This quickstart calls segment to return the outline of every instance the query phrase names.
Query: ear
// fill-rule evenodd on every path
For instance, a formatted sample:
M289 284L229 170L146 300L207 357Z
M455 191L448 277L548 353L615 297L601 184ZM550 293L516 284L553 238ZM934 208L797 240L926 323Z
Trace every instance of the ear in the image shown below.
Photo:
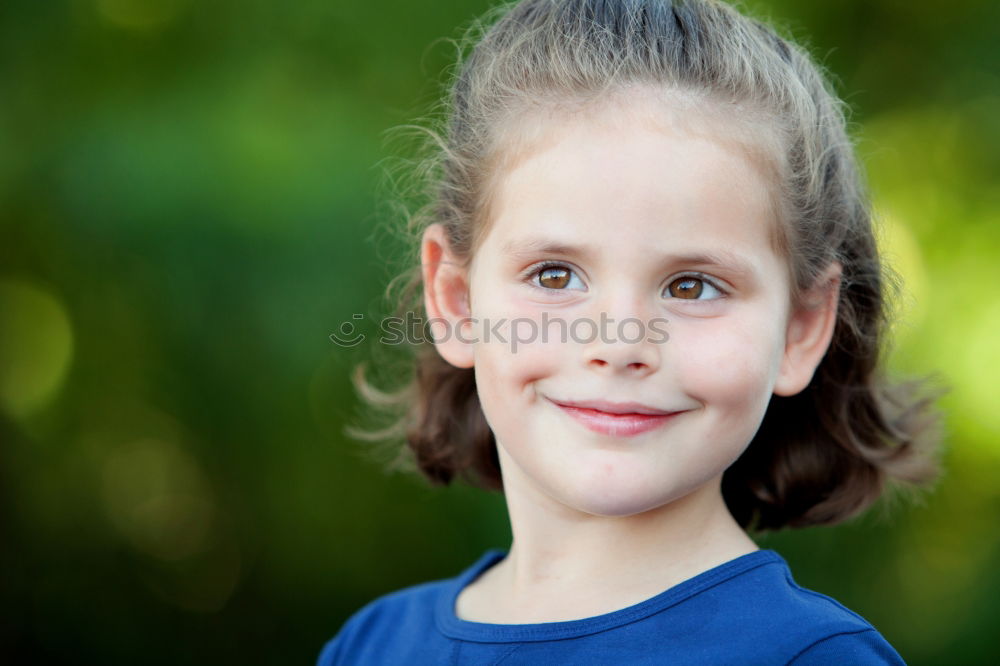
M827 350L831 341L837 317L842 267L839 262L833 262L816 281L811 289L804 295L803 303L790 314L786 332L784 353L773 393L780 396L792 396L804 390L808 385Z
M469 284L467 271L461 268L460 263L453 254L446 230L441 224L436 223L427 227L422 237L421 254L425 309L431 324L429 328L438 352L450 364L460 368L469 368L473 366L473 349L471 333L472 328L469 295Z

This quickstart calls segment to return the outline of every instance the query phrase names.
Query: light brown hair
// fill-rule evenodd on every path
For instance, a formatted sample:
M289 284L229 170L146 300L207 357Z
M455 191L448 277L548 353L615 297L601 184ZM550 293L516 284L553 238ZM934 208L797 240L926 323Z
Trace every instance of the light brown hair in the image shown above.
M924 381L891 382L883 370L895 277L880 259L873 232L871 208L846 127L845 106L806 50L720 0L525 0L498 10L468 40L475 45L452 80L439 127L427 127L427 156L416 169L426 177L426 203L406 220L412 266L389 285L388 293L399 287L397 315L424 314L418 249L422 232L432 222L445 226L453 253L468 265L488 227L487 204L494 173L503 157L504 129L530 109L573 108L637 84L696 96L708 109L756 127L770 153L779 215L775 244L788 261L795 304L834 260L842 264L837 320L830 347L807 388L793 397L772 396L761 427L744 453L724 474L722 488L727 507L741 526L759 530L837 523L870 506L891 478L917 486L936 476L935 450L940 439L939 417ZM393 415L389 427L376 431L351 428L354 437L406 444L393 464L412 465L433 483L449 484L457 475L480 487L503 490L495 440L479 405L473 369L456 368L443 360L429 341L413 347L413 372L395 392L378 391L365 377L365 364L358 365L352 378L366 402Z

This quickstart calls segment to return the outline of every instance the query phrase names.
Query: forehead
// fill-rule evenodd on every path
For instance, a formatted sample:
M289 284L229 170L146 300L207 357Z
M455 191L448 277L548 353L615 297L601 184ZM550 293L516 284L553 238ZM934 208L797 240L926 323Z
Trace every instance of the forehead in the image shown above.
M766 178L775 183L779 180L784 167L785 145L778 120L753 103L723 98L712 92L634 83L585 96L580 95L566 99L558 98L556 93L543 97L524 99L499 112L495 120L489 150L495 172L507 172L530 156L551 146L563 138L566 129L582 126L612 128L628 128L641 127L670 134L700 137L742 152Z
M498 169L490 210L488 238L493 252L515 250L528 238L538 244L543 236L555 242L580 246L580 238L590 238L596 246L612 247L628 243L652 247L716 246L690 248L703 251L774 250L773 230L777 224L772 177L729 127L717 132L718 120L683 112L689 101L666 113L650 105L649 100L634 97L627 105L622 100L560 116L557 109L525 120L511 141L506 164Z

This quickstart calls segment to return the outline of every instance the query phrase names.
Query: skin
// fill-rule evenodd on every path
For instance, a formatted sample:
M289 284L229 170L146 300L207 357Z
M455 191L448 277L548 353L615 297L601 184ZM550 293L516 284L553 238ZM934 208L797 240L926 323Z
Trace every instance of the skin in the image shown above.
M807 385L830 342L835 318L839 265L833 264L801 308L791 305L787 261L774 252L767 233L774 223L770 183L745 150L707 125L696 132L637 96L626 106L610 106L532 127L537 137L499 178L486 235L466 269L451 252L442 226L432 224L424 234L422 250L427 316L444 318L458 335L438 335L435 345L444 358L457 367L474 368L482 409L496 437L513 537L508 556L462 590L455 612L464 620L509 624L573 620L603 614L641 602L694 575L758 548L726 510L720 488L721 477L754 437L772 394L794 395ZM593 433L571 418L551 400L635 401L677 414L662 427L631 437ZM578 341L560 337L558 327L549 328L550 338L519 342L516 349L495 339L486 343L484 321L521 318L541 327L543 314L568 321L614 319L605 336L586 341L589 329L581 325ZM572 248L556 251L523 249L527 240L539 238ZM618 334L616 323L630 317L644 321L646 336L635 322ZM541 260L560 264L545 276L532 270ZM654 319L665 320L666 342L650 328Z

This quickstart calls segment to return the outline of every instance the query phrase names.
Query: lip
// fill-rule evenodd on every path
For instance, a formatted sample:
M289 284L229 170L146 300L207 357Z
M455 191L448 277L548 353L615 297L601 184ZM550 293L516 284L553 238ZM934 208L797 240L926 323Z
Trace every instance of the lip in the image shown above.
M677 413L659 409L637 402L616 402L601 400L574 401L568 400L552 400L560 406L589 409L616 415L632 415L636 414L657 416Z
M628 437L641 434L663 426L682 412L667 412L636 403L610 403L602 401L573 402L565 401L551 401L560 409L593 432L616 437ZM602 404L607 409L613 409L618 411L610 412L593 406Z

